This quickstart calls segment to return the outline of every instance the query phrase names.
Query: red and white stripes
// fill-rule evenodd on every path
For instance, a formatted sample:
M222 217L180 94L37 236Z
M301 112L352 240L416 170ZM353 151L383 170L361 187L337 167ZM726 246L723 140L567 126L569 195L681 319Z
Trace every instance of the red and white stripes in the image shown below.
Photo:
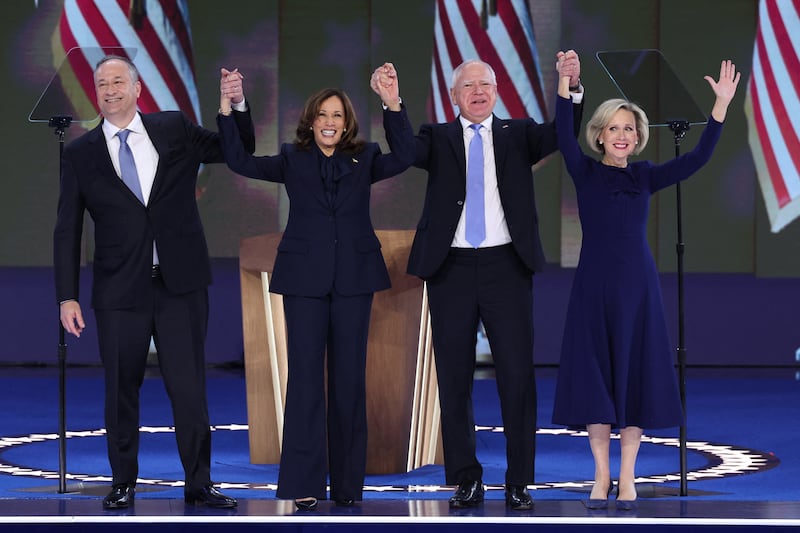
M546 110L543 86L530 12L526 0L437 0L434 29L433 59L431 76L432 84L429 114L433 121L442 122L454 120L457 112L451 101L449 90L452 84L452 71L463 61L469 59L480 59L491 65L497 75L498 97L495 113L502 118L516 118L531 117L540 122L545 120Z
M752 73L748 84L745 108L749 127L749 142L768 212L772 232L778 232L800 214L800 117L800 27L800 0L761 0L759 6L759 18L753 53Z
M139 101L139 109L145 113L163 110L181 110L194 121L200 123L200 109L195 80L188 7L186 0L65 0L58 35L64 52L68 53L72 69L87 98L93 102L95 93L92 80L92 73L97 54L69 52L75 48L91 51L103 50L116 53L119 48L129 50L140 73L142 91Z

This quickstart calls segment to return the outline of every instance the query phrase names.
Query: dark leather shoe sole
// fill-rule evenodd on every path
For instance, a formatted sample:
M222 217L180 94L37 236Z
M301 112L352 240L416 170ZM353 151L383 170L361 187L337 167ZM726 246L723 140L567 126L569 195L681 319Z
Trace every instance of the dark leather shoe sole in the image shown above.
M130 507L134 504L135 496L135 489L132 487L126 487L123 485L119 485L112 488L112 491L104 499L102 503L104 509L111 510L125 509Z
M479 498L474 498L465 500L457 499L450 499L449 503L449 507L454 509L463 508L471 508L476 507L484 501L482 496Z
M117 501L103 501L103 508L107 510L111 510L124 509L128 508L134 505L134 499L129 499L131 500L123 502Z
M513 501L507 500L506 503L508 507L512 510L519 511L529 510L533 508L533 501L526 502L518 501Z
M185 497L184 500L186 504L191 505L203 507L224 509L227 508L234 508L238 506L236 500L228 501L229 500L213 501L201 498Z
M186 504L190 505L221 509L228 509L237 507L238 504L236 500L227 496L220 492L212 486L208 486L198 490L185 492L184 496L184 500Z

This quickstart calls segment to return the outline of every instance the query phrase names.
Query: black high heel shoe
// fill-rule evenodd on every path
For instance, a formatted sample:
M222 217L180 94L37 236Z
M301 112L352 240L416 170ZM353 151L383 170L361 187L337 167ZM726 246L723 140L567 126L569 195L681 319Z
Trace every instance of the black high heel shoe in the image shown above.
M309 498L295 499L295 504L298 511L312 511L316 509L318 502L316 498L311 497Z
M607 492L607 499L589 499L584 502L587 509L592 510L603 510L608 508L608 499L613 491L614 487L614 483L611 479Z

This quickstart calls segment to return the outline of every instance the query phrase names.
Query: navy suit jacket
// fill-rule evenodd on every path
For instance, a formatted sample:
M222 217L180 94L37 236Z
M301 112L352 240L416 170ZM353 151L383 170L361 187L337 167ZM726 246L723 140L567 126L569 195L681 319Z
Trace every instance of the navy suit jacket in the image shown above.
M100 124L65 147L61 162L61 179L57 221L54 233L54 258L57 300L79 299L80 248L84 214L87 209L94 222L94 245L92 307L99 309L120 309L138 305L151 281L153 240L157 243L162 278L167 289L177 295L206 287L211 283L211 272L207 246L196 201L196 180L201 163L224 162L218 134L193 124L182 112L170 111L142 115L143 124L160 158L147 207L143 205L118 176L114 169ZM255 150L255 138L248 112L234 113L242 124L242 140L251 152Z
M414 155L414 135L404 107L400 112L384 111L383 119L386 136L391 152L382 154L378 143L366 143L361 152L352 155L338 151L333 154L334 179L338 181L338 191L332 205L325 191L320 168L321 155L315 145L304 151L293 144L283 144L278 155L255 157L245 153L238 138L235 122L228 117L218 117L226 160L231 169L244 176L284 184L290 201L288 220L278 251L270 284L270 292L288 295L318 297L328 294L333 289L343 295L365 294L388 288L390 283L380 244L372 225L370 215L370 192L372 183L400 174L411 165Z
M443 264L451 246L462 211L466 195L466 162L462 127L458 118L450 123L422 125L416 139L416 155L414 166L428 170L427 188L422 214L418 223L408 263L408 273L424 279L430 279ZM542 270L545 260L539 234L532 170L531 166L558 149L555 122L537 123L532 119L500 119L495 116L492 122L492 131L499 195L514 248L531 273ZM576 104L575 120L579 131L583 105Z

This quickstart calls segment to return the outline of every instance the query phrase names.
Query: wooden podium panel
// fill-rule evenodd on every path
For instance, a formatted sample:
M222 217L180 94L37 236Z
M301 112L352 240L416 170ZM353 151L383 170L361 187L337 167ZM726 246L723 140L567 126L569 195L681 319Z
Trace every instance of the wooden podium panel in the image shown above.
M393 288L375 293L369 330L367 361L367 400L368 434L367 473L374 474L403 472L428 464L442 464L438 398L425 288L422 280L404 273L414 231L389 230L377 231ZM282 296L269 293L269 282L281 233L258 236L242 240L240 246L240 268L250 451L251 463L279 463L286 384L287 356Z

